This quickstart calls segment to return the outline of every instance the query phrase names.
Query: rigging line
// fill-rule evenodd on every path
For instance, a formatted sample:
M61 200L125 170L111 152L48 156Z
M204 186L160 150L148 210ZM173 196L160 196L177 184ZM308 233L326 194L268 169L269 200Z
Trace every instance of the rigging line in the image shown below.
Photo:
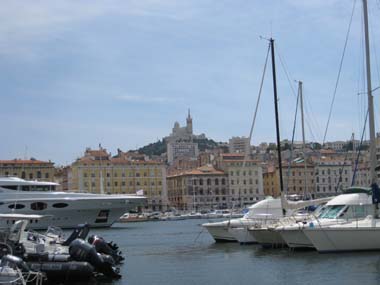
M357 159L356 157L354 171L352 178L351 186L355 184L355 181L359 159L361 151L361 148L363 141L365 133L367 121L369 114L369 110L368 108L367 113L365 119L365 120L362 133L361 140L357 154Z
M317 132L318 137L322 137L320 136L321 132L321 129L318 123L318 120L315 120L315 118L312 106L309 100L308 96L304 96L305 106L305 112L307 117L306 124L310 125L309 124L309 120L313 126L312 126ZM316 137L313 133L313 131L310 126L307 126L311 129L308 131L310 131L315 141Z
M296 101L296 107L294 119L292 134L291 148L290 153L290 157L288 163L287 176L287 181L285 189L285 192L288 193L289 180L292 160L293 160L293 155L294 139L295 135L297 118L298 109L300 93L298 90L298 93Z
M352 21L355 9L356 4L356 0L354 0L354 2L352 10L348 28L345 40L345 42L341 59L340 63L339 68L338 74L334 89L332 101L330 107L327 123L323 139L322 146L325 142L325 141L327 134L328 129L332 113L334 103L340 78L342 68L345 54L348 41L351 28Z
M291 80L290 79L291 76L290 75L287 68L286 67L285 61L283 59L281 55L279 46L277 44L277 53L280 60L281 65L285 74L292 91L293 95L297 98L298 97L297 93L296 93Z
M270 45L268 45L268 49L267 52L264 66L262 76L260 85L259 92L256 104L255 111L251 127L249 135L249 142L251 142L253 131L255 125L256 119L257 114L261 96L264 82L267 65L269 56L270 49ZM245 161L244 162L245 164Z
M289 72L285 61L281 55L280 49L278 45L277 48L278 52L277 53L280 60L281 66L285 74L292 91L293 95L297 98L298 95L296 93L290 78L291 78L290 72ZM306 124L308 125L309 131L311 131L312 136L313 136L315 140L315 137L313 133L312 134L312 129L309 124L308 120L306 120Z

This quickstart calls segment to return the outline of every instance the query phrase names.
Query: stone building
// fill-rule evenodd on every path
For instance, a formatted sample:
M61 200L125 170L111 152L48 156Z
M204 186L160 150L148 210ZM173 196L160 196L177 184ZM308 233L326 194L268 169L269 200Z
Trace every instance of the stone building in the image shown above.
M280 191L279 176L279 172L277 167L271 165L264 168L263 175L263 183L264 193L266 196L279 197L281 193Z
M82 192L114 194L134 194L141 189L148 200L147 208L154 210L165 210L167 205L166 184L166 170L164 164L156 161L130 160L123 156L117 156L113 157L102 147L98 150L86 149L84 156L76 160L71 166L71 171L69 183L73 189Z
M262 167L260 162L250 159L246 159L244 154L232 153L234 154L222 154L217 163L217 167L228 173L228 180L229 192L228 203L229 207L241 207L253 204L254 203L265 198L263 183L263 178Z
M289 164L283 164L282 171L283 177L284 191L289 194L310 194L315 195L315 189L314 185L315 181L314 165L311 163L306 163L306 172L305 167L303 160L296 163L292 162L289 166Z
M53 181L55 172L54 163L50 161L42 161L32 158L27 160L18 159L8 160L0 160L0 176L12 176L17 177L28 180Z
M228 189L227 176L223 171L217 170L209 164L195 169L182 172L167 177L168 197L170 206L178 210L191 210L198 211L204 209L226 208L228 204Z
M317 197L324 196L330 196L338 194L343 189L347 188L351 186L352 178L352 165L351 161L340 159L332 159L327 157L323 157L315 162L315 193Z

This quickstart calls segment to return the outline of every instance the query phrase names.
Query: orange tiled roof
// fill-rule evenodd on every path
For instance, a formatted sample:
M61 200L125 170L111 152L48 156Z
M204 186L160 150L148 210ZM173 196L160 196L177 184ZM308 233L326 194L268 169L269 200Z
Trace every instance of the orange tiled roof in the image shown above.
M220 170L216 170L214 167L210 166L201 166L201 167L177 173L173 175L167 176L170 177L182 176L197 175L222 175L226 174L224 172Z
M54 163L47 161L33 160L29 160L15 159L13 160L0 160L0 164L33 164L54 164Z

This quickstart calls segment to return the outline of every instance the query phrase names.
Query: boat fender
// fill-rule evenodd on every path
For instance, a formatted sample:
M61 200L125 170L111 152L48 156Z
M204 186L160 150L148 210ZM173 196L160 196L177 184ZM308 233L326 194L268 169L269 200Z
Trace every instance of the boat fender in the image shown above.
M3 256L1 261L4 262L6 262L14 264L23 272L29 272L30 270L29 266L19 257L11 255L8 254L8 255Z

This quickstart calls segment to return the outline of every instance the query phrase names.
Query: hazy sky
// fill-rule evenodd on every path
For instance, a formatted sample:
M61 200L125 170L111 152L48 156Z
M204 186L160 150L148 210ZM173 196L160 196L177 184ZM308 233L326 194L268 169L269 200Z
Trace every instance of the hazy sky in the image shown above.
M233 136L248 136L268 44L261 36L275 38L278 49L277 67L282 137L291 139L295 100L280 60L286 65L293 88L297 88L295 80L303 80L307 111L307 140L322 140L354 0L229 0L170 0L70 1L66 0L24 1L10 0L1 2L0 17L0 89L1 105L0 120L3 127L0 144L0 159L34 157L62 164L71 163L88 147L96 148L99 142L114 154L117 148L125 150L137 148L168 135L176 120L183 126L189 107L192 114L195 134L203 133L217 141L226 141ZM363 77L362 2L357 0L352 26L327 140L348 139L353 131L359 136L365 110L366 95L356 95L365 90ZM271 72L268 68L252 144L275 140ZM380 31L380 0L369 0L372 52L373 88L379 87ZM377 114L379 110L379 90L374 93ZM296 138L301 139L299 127ZM377 126L380 117L376 114Z

